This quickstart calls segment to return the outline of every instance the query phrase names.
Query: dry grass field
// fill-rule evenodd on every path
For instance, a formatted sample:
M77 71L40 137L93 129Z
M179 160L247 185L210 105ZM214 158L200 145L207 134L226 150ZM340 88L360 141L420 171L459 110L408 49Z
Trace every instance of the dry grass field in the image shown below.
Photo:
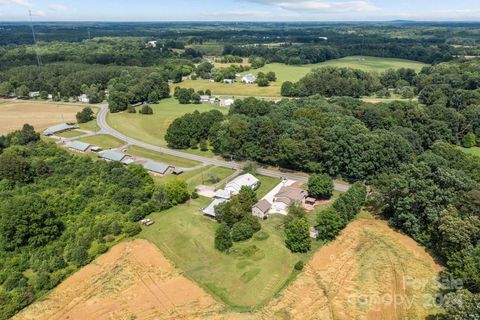
M213 314L220 315L224 309L194 283L185 277L167 261L154 245L144 240L135 240L117 245L108 252L66 280L42 301L37 302L20 313L14 319L56 320L65 319L75 320L96 319L200 319Z
M60 103L50 102L7 100L0 100L0 135L6 134L10 132L21 128L26 123L32 124L37 131L41 130L53 125L64 122L76 122L75 115L84 107L80 105L68 105Z
M257 312L239 313L230 312L206 293L196 284L186 278L180 270L173 267L153 244L143 239L121 243L66 280L44 299L28 307L14 318L18 320L43 319L148 319L323 319L365 319L369 320L386 319L423 319L428 315L439 311L430 305L435 294L435 277L440 269L426 252L411 239L392 230L382 221L365 219L352 222L335 241L316 252L303 271L281 294Z

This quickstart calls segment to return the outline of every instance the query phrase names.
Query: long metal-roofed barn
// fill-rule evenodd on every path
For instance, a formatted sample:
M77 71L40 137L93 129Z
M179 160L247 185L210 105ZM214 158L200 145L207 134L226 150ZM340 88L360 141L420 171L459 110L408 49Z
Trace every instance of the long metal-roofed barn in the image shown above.
M173 166L153 161L147 161L146 163L142 164L143 168L153 173L164 175L165 174L172 173L175 169Z
M107 151L100 152L99 155L102 158L109 161L117 161L127 165L132 163L135 161L129 157L129 156L122 152L114 150L105 150Z
M76 151L82 152L86 152L91 146L90 144L79 141L71 141L66 144L67 147Z
M43 134L46 136L52 135L66 131L80 128L76 125L70 125L65 123L61 123L63 124L56 125L48 128L43 131Z

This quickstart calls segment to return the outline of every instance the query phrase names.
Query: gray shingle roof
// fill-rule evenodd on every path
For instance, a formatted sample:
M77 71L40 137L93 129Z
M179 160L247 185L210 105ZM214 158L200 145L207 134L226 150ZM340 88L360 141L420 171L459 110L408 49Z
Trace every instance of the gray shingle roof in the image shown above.
M257 208L260 210L264 213L266 213L269 209L270 211L271 206L270 202L265 199L262 199L253 206Z

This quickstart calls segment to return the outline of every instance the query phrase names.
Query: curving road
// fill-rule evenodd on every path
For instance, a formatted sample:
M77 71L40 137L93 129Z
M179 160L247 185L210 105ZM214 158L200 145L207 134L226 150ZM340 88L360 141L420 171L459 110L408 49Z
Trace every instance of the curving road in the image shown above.
M97 105L100 109L97 115L97 122L101 130L99 133L103 133L111 135L127 143L128 144L137 146L154 151L178 157L197 161L208 165L212 165L234 169L238 170L243 168L244 164L234 161L228 161L210 158L192 154L177 150L165 148L146 143L127 136L110 127L106 120L109 110L107 105ZM297 181L304 183L308 182L308 177L303 175L292 173L281 172L267 169L258 168L257 172L262 175L279 178L284 178ZM335 183L334 186L335 190L345 192L350 188L346 185Z

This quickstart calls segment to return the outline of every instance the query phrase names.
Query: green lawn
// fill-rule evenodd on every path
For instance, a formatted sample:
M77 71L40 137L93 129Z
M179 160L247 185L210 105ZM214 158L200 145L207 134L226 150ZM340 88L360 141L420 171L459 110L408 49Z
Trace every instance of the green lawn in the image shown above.
M189 190L193 191L199 185L210 185L214 184L209 178L213 176L221 181L229 176L234 173L233 169L224 168L220 167L216 167L211 165L194 170L185 172L178 176L172 175L162 176L164 177L156 176L153 177L154 181L158 184L164 183L176 178L182 179L186 181L188 185Z
M293 266L300 259L306 260L310 255L292 254L285 246L283 241L282 216L273 216L262 223L262 229L270 235L265 241L252 239L234 245L233 253L225 254L218 251L214 248L214 234L218 223L205 217L198 211L210 203L211 199L201 197L197 199L163 212L150 214L149 218L155 221L154 225L144 229L139 236L156 244L165 255L190 278L194 280L207 291L215 296L231 307L245 311L262 305L270 299L290 281L294 278ZM316 248L320 245L317 241L314 246Z
M193 104L184 105L180 105L177 100L172 98L162 100L159 104L151 105L154 112L153 115L130 114L125 112L112 114L109 114L107 120L111 127L128 136L151 144L163 147L168 147L164 138L167 129L174 120L184 114L192 112L196 110L200 112L205 112L213 109L217 109L224 113L228 112L228 108L222 108L218 106L209 104L201 104L197 105ZM184 151L204 156L213 157L213 152L203 152L197 149Z
M100 131L100 127L97 124L96 119L90 121L89 122L83 123L78 124L81 129L90 131L95 132L96 132Z
M313 69L326 66L347 67L369 71L382 72L388 69L409 68L414 68L418 73L426 64L416 61L388 58L351 56L344 58L326 61L322 63L305 65L289 65L278 63L268 64L261 68L243 73L244 74L252 73L256 75L260 72L266 73L272 71L276 73L277 77L277 81L273 82L267 87L259 87L255 84L246 84L240 83L228 84L212 82L208 80L188 80L181 83L180 86L197 90L203 90L210 89L214 95L237 96L247 96L276 97L280 96L281 85L286 81L290 81L295 82L299 80Z
M476 147L468 148L459 147L459 149L468 154L471 154L480 157L480 147Z
M116 148L120 147L126 144L126 143L112 136L108 135L100 134L102 135L96 135L81 139L80 141L94 145L99 147L103 149L107 149Z
M57 135L63 138L72 138L80 136L85 135L85 133L80 131L74 130L69 130L71 131L66 131L59 134Z
M260 199L263 197L277 185L281 182L281 179L260 175L256 175L256 176L260 181L260 187L256 190L257 194L257 198Z
M127 149L127 153L133 156L143 157L159 162L181 167L186 168L194 167L202 163L195 161L166 154L146 149L136 146L129 146Z

